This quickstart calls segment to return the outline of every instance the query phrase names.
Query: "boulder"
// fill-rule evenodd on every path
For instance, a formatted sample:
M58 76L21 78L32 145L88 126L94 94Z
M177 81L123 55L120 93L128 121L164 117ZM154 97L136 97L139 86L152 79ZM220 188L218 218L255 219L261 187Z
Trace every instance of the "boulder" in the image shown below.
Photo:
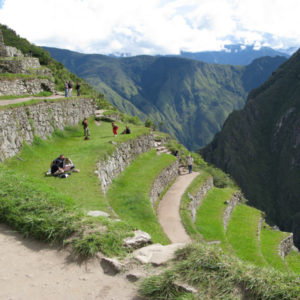
M146 232L144 232L140 230L136 230L135 232L134 230L134 235L133 237L129 237L123 240L123 244L125 247L134 248L139 248L151 242L151 236Z
M144 247L133 252L133 255L135 259L137 259L140 263L145 264L151 263L155 266L159 266L165 264L169 261L175 258L175 254L174 256L175 251L186 246L186 244L182 243L175 243L165 246L160 245L162 244L155 244Z
M119 260L103 257L100 262L100 264L105 274L112 275L112 276L116 275L116 274L121 272L124 267L125 266L118 261Z

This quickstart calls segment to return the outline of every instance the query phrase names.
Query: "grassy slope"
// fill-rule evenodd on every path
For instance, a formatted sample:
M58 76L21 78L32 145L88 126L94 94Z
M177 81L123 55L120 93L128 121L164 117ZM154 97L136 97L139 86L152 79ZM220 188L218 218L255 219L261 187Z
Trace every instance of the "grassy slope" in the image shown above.
M188 193L192 194L190 195L195 195L198 191L201 186L207 180L210 175L204 171L201 171L200 173L193 181L182 196L180 208L180 213L182 222L186 231L192 239L197 240L201 239L201 238L192 219L191 212L189 206L191 200L188 196Z
M150 152L143 154L134 161L131 164L113 183L107 193L108 198L113 208L119 216L130 224L147 232L151 235L153 242L159 242L166 245L169 241L159 224L153 208L149 200L149 193L154 180L161 171L175 160L174 156L163 154L158 156L155 150L150 151Z
M197 211L196 220L196 228L203 236L207 241L212 241L217 240L221 241L221 245L224 250L229 248L228 242L226 236L223 225L223 217L226 206L225 201L230 200L232 196L235 191L233 189L229 188L222 189L214 187L207 193Z
M297 274L300 274L300 253L293 250L285 257L285 260L290 270L291 270Z
M115 146L108 142L112 140L117 142L121 142L135 137L141 134L147 133L149 129L132 126L132 135L120 135L115 139L112 133L111 124L103 122L100 127L96 126L94 122L90 122L91 139L88 141L83 141L83 133L81 127L73 128L66 128L66 132L57 132L54 137L47 141L36 139L32 146L25 145L19 156L23 160L20 160L15 157L5 162L6 165L17 172L24 173L34 178L37 178L45 184L53 187L74 199L77 205L88 210L93 209L108 210L108 205L100 186L98 177L94 174L95 166L97 161L105 158L106 155L114 150ZM44 174L49 168L50 162L61 153L63 153L66 157L70 157L75 165L82 172L73 174L68 178L64 180L53 177L45 177Z
M272 266L277 269L281 271L286 271L287 267L285 263L281 258L279 254L278 248L281 241L289 235L289 233L279 231L275 231L270 228L265 222L262 227L261 234L261 251L266 261Z
M251 207L243 204L238 204L235 208L232 214L230 221L228 225L227 233L227 237L232 247L235 251L237 256L243 260L249 261L254 263L259 266L265 266L266 264L261 254L257 236L258 224L261 217L261 211Z

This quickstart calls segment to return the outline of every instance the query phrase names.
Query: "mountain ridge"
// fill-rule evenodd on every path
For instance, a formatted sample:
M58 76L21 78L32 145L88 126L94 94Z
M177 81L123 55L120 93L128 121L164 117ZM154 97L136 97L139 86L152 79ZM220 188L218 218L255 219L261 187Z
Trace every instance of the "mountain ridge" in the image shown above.
M248 67L212 64L179 57L143 56L116 58L96 54L90 55L78 53L61 49L44 47L51 55L62 63L74 73L88 81L97 90L103 92L107 100L126 113L138 115L144 121L148 118L153 119L156 124L160 125L160 129L170 134L190 149L195 150L206 144L212 139L214 134L219 131L228 114L233 110L242 108L246 99L249 90L261 84L286 59L281 57L258 59L265 63L254 62L257 66L253 68L255 73L252 77L248 75L252 72Z

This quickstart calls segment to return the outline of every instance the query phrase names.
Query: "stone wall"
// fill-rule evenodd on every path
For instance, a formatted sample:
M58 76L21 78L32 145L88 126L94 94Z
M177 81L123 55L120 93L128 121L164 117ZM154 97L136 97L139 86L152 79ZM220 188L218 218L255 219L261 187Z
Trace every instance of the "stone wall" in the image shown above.
M88 117L93 115L95 111L95 104L93 100L89 99L77 99L75 100L68 100L52 102L44 102L28 106L21 106L9 109L0 110L0 161L4 161L5 159L13 156L20 151L24 142L31 144L34 138L34 134L44 139L51 135L56 128L63 130L66 125L76 125L86 116Z
M238 192L234 194L233 195L231 199L227 204L227 206L224 212L223 221L224 230L226 231L227 229L228 224L230 220L231 215L236 205L241 202L241 201L243 197L241 193Z
M158 199L160 195L163 191L174 179L178 177L179 163L177 159L173 164L165 168L156 179L152 186L150 194L150 200L153 206Z
M105 194L113 180L113 179L119 175L130 163L134 159L140 154L148 151L154 147L154 138L152 134L148 134L126 142L119 144L113 154L104 161L99 161L97 164L97 168L96 172L101 182L102 189Z
M41 67L38 58L20 57L22 58L8 58L0 59L0 73L28 73L29 69L37 69Z
M279 245L279 255L280 255L282 259L284 259L286 255L290 254L289 253L292 249L294 245L293 240L293 234L291 233L287 238L283 239Z
M190 205L190 210L192 215L193 223L194 221L195 223L197 210L202 200L206 194L213 186L213 178L211 177L209 177L201 186L198 191L195 195L190 195L192 194L188 193L188 197L189 197L191 201L189 207Z
M8 79L4 79L0 80L0 96L5 95L23 95L27 94L32 95L40 93L42 91L49 91L54 92L54 84L51 80L47 79L27 79L17 78L12 80Z

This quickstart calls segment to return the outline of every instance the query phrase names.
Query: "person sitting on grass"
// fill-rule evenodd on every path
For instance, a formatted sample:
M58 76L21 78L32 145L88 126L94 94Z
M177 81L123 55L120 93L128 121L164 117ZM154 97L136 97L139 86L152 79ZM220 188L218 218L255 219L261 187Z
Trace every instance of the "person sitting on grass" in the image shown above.
M131 131L128 125L127 124L125 130L120 134L130 134L131 132Z
M64 156L62 153L59 157L52 161L50 165L51 171L51 175L56 176L64 172Z
M66 157L64 160L64 168L63 166L64 172L70 171L75 172L80 172L80 170L75 168L75 165L74 165L69 157Z

